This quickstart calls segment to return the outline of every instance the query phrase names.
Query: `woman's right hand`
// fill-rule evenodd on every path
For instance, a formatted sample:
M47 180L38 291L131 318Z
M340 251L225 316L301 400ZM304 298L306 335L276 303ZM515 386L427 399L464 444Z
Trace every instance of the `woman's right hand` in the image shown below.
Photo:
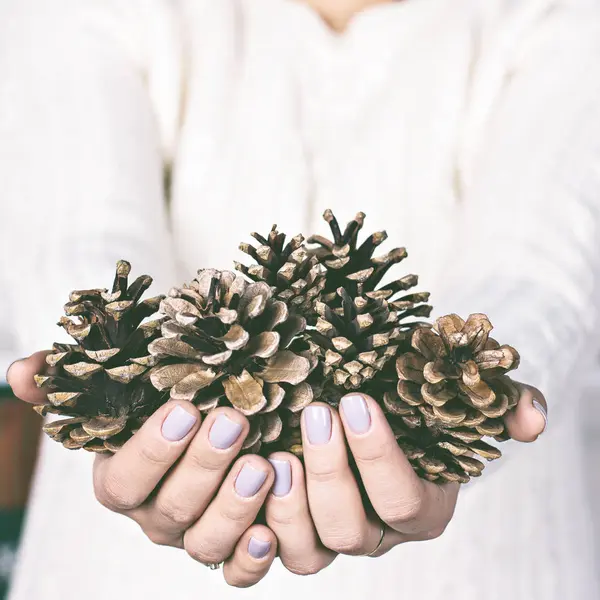
M106 507L135 520L151 540L158 544L183 548L194 559L205 564L225 562L226 581L240 587L252 586L265 576L277 553L277 540L272 531L264 525L253 525L274 481L273 467L266 459L251 454L236 458L249 431L248 419L233 409L222 407L212 412L201 423L201 415L192 404L184 402L168 402L155 412L136 434L114 456L97 455L94 466L94 487L97 499ZM45 351L11 365L6 376L16 396L28 402L37 403L45 401L45 394L35 386L33 376L45 369Z

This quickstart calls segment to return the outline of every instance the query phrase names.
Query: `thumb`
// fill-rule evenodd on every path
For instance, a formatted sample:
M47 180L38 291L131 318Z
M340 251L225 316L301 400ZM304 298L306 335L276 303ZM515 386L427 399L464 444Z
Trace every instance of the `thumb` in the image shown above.
M44 359L48 353L47 350L35 353L29 357L15 362L9 367L6 376L9 385L12 389L14 394L20 399L26 402L37 404L47 401L47 395L45 391L37 387L34 379L34 375L44 373L48 367Z
M512 439L523 442L534 442L545 430L547 425L548 415L548 409L546 400L543 394L537 388L516 382L521 391L521 395L517 406L505 415L504 420L509 434Z

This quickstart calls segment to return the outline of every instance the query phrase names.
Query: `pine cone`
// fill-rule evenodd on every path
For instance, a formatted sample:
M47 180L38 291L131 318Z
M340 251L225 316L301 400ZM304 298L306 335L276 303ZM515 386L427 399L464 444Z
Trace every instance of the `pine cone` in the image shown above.
M321 300L336 309L340 305L337 290L342 286L352 298L363 296L388 299L399 292L409 290L418 284L418 276L413 274L408 275L385 286L378 288L383 278L392 266L407 258L406 248L396 248L381 256L373 256L377 247L387 239L387 233L383 231L373 233L358 247L358 234L364 225L365 213L359 212L342 233L333 212L329 209L322 215L329 225L333 236L333 242L316 234L307 239L308 244L316 244L321 247L310 250L327 269L325 284ZM391 304L395 310L405 310L400 318L411 316L428 316L432 308L416 305L427 300L429 295L419 294L412 294L397 298Z
M322 375L333 384L326 387L328 400L333 403L343 394L350 390L370 391L369 382L382 372L388 363L398 352L400 347L408 343L414 325L402 321L401 314L393 309L394 302L389 302L383 297L359 297L352 298L344 288L338 288L337 297L341 305L339 309L331 308L326 302L317 302L315 306L319 317L316 326L316 331L311 331L308 337L312 348L323 361ZM429 294L415 295L415 302L421 301L427 298Z
M325 284L325 269L316 257L308 252L304 244L304 237L300 234L292 238L289 242L285 244L286 235L277 231L278 226L274 225L266 238L255 232L251 234L259 243L258 247L245 243L240 244L240 249L254 259L257 264L249 266L236 262L234 267L254 281L264 281L274 288L276 297L287 303L306 317L310 317L313 311L312 306L314 301L320 294Z
M148 276L141 276L128 287L128 278L131 268L129 263L121 260L117 265L116 277L110 294L106 289L95 289L71 292L69 303L64 306L66 315L59 323L77 344L54 344L53 351L45 358L49 368L48 374L34 377L38 386L48 390L48 403L34 408L42 415L52 413L72 417L52 422L44 426L44 431L52 438L70 449L84 448L89 451L104 453L115 452L163 402L163 398L153 387L146 376L148 369L155 363L147 350L148 344L160 334L160 319L140 325L141 321L156 312L163 297L159 296L138 302L153 280Z
M399 440L417 472L428 480L468 482L470 477L481 475L484 465L473 454L491 460L501 457L501 451L481 440L488 435L500 441L507 439L502 416L517 404L520 395L517 387L505 373L518 367L519 355L515 349L506 345L501 346L488 336L493 326L484 314L472 314L466 322L455 314L439 318L432 329L421 327L414 331L411 342L413 350L398 357L396 361L397 374L399 379L396 392L389 391L384 396L384 404Z
M243 449L257 453L263 443L271 444L279 439L284 425L279 411L298 412L313 400L313 392L306 379L317 364L317 359L308 351L294 352L289 347L306 326L305 319L291 312L287 304L274 298L272 288L265 282L250 283L241 275L231 272L208 269L199 271L198 276L191 284L172 290L159 309L169 318L162 324L162 337L149 344L149 351L159 362L151 374L151 381L159 391L170 389L171 399L191 401L204 413L218 406L229 404L250 418L251 430Z

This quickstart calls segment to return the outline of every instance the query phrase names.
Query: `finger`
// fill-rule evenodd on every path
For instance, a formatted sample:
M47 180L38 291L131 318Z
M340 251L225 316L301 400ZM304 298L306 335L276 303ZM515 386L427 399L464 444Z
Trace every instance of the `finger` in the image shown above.
M184 547L191 557L205 564L221 562L231 555L239 539L247 528L253 523L273 483L274 476L272 467L266 459L252 454L240 458L234 465L215 498L199 520L184 533Z
M200 413L190 402L168 402L156 411L136 434L114 455L107 458L103 456L97 457L94 470L94 487L97 498L103 505L117 512L129 511L138 507L147 499L154 489L184 451L198 429L200 422Z
M367 554L377 546L380 536L379 525L367 519L359 489L349 465L342 426L337 412L325 404L314 403L304 409L301 421L309 507L319 536L323 544L333 552L355 555Z
M231 464L239 453L249 430L248 420L239 412L231 408L218 408L207 416L198 432L193 438L183 456L163 482L151 502L141 508L145 513L138 521L152 540L160 544L183 547L183 534L203 513L217 492Z
M458 484L438 485L419 479L406 457L398 445L394 435L381 409L373 399L365 395L354 393L342 398L340 412L348 444L356 462L367 493L379 517L392 528L402 533L410 534L443 532L453 514L458 492Z
M278 452L268 458L273 467L275 475L274 485L266 501L266 522L277 537L279 544L279 556L284 566L291 572L301 575L315 574L330 564L337 555L322 545L314 525L309 508L303 468L299 459L290 453Z
M254 585L264 578L271 566L277 553L277 539L274 533L269 528L262 525L253 525L243 534L236 546L233 555L224 563L224 578L228 584L235 587L244 588Z
M537 388L519 383L517 384L521 391L521 396L516 407L507 413L504 418L505 423L509 434L512 439L523 442L533 442L545 431L547 424L548 407L545 397Z
M39 351L27 358L16 361L10 365L6 375L7 381L16 397L26 402L37 404L44 403L47 399L47 392L37 387L34 380L34 375L46 372L47 366L45 359L48 351Z

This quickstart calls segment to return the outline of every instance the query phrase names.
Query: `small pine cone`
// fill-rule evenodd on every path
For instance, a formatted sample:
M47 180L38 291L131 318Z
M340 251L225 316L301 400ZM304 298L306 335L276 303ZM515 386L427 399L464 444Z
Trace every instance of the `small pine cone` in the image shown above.
M406 248L396 248L381 256L373 256L378 246L387 239L387 233L383 231L373 233L358 247L358 234L364 225L365 213L359 212L342 233L337 220L331 210L326 210L323 216L331 229L333 241L318 235L310 236L306 242L316 244L321 247L310 250L327 269L326 280L322 296L322 300L333 308L339 306L339 300L336 294L338 288L343 287L351 297L365 296L376 298L384 298L391 302L390 298L398 293L411 289L418 284L418 275L408 275L382 287L378 287L390 268L407 257ZM393 309L406 311L401 317L416 316L429 316L432 307L419 304L428 300L429 294L422 293L406 295L393 300Z
M48 390L48 403L34 408L42 415L50 413L72 417L47 423L43 429L50 437L70 449L83 449L101 453L115 452L163 402L164 398L150 383L146 374L155 361L148 353L148 344L160 334L160 319L140 325L143 319L157 312L162 296L138 302L153 280L148 276L141 276L128 286L130 264L121 260L117 265L116 277L110 294L106 289L95 289L71 292L69 303L65 305L66 316L58 322L76 342L75 344L54 344L53 350L46 358L48 373L34 377L38 386Z
M264 281L276 290L275 294L278 299L283 300L303 315L310 316L314 300L319 296L325 285L325 269L314 255L310 254L304 244L304 237L300 234L292 238L289 242L285 244L286 235L277 231L278 226L274 225L266 238L255 232L251 234L259 243L258 247L245 243L240 244L240 249L254 259L258 263L248 266L235 262L235 268L254 281Z
M316 331L311 331L309 335L311 347L320 356L323 363L323 376L332 384L326 387L328 400L334 402L337 395L356 389L367 390L364 386L374 378L398 352L399 346L408 342L412 331L412 325L402 323L399 313L392 308L392 304L382 298L358 297L352 298L344 288L339 288L337 294L341 307L334 309L324 302L316 302L315 307L319 317L316 326ZM332 387L338 390L339 394L335 394Z
M421 327L414 331L411 341L413 350L398 357L396 363L398 382L396 392L387 392L384 396L384 406L396 426L398 439L418 472L428 479L467 482L471 476L480 476L484 465L471 455L476 454L489 460L501 457L500 451L481 440L488 435L502 441L507 438L502 418L519 400L519 390L506 373L518 367L519 355L515 349L506 345L501 346L488 335L493 326L484 314L472 314L466 322L455 314L439 318L432 329Z
M263 443L271 444L279 439L283 428L280 411L298 412L313 400L313 392L306 379L317 364L317 358L307 351L293 352L289 346L306 327L305 319L293 313L285 302L274 298L272 288L265 282L250 283L241 274L207 269L199 271L198 277L189 284L172 290L161 304L160 311L168 317L162 326L162 337L150 343L149 352L159 361L151 374L151 381L159 391L170 390L171 399L191 401L205 414L219 405L231 405L250 418L251 430L244 444L243 450L258 452Z

